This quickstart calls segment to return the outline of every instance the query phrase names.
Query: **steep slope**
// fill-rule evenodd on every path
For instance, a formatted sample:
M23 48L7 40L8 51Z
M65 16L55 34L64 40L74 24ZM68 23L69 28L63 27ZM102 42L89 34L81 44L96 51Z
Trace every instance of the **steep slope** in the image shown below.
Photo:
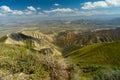
M117 42L105 43L101 43L97 44L89 45L77 50L72 52L65 55L64 56L69 58L70 59L71 59L77 63L84 64L98 64L103 65L120 66L120 61L119 63L120 59L120 48L119 50L120 46L120 41L115 41Z
M49 42L54 42L54 39L51 37L40 32L41 31L35 31L25 30L20 32L22 33L22 34L33 37L39 39L43 39Z
M46 35L36 31L24 31L20 32L14 33L7 35L7 39L5 41L6 44L13 44L26 45L28 48L36 50L40 52L41 53L46 54L51 53L55 55L61 55L61 51L60 53L59 48L52 43L53 41L54 40L50 37L49 37Z
M120 28L115 29L101 30L95 30L84 32L77 32L77 33L73 31L74 32L70 31L62 32L57 35L56 40L56 44L63 49L63 53L67 53L76 50L74 49L78 49L84 46L96 43L97 43L112 42L118 40L120 40Z

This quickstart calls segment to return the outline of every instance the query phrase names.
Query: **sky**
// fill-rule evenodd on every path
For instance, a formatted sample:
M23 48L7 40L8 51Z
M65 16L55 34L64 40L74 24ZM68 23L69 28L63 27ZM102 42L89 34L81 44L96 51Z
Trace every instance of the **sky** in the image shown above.
M102 17L104 18L105 16L110 17L120 17L120 0L0 0L0 18L10 18L10 17L26 19L31 18L37 19L38 18L42 18L40 19L47 18L55 18L70 17L74 18L87 17L92 18L99 17L97 18Z

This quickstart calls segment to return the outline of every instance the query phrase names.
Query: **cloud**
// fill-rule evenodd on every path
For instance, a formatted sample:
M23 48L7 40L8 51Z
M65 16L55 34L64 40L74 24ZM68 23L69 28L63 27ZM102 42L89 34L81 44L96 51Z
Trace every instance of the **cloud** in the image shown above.
M53 17L64 17L79 16L85 16L100 15L119 15L120 13L118 10L113 10L111 13L111 10L104 11L107 9L101 11L89 10L85 10L87 11L81 10L80 12L80 9L74 8L75 9L67 8L57 8L49 10L39 10L39 7L33 10L33 9L28 9L28 8L27 6L26 9L22 10L16 10L12 9L8 6L0 6L0 18L1 16L5 17L3 16L7 17L5 16L9 17L7 16L20 17L18 16L22 17L26 16L27 17L34 17L32 16L37 17L48 17L46 18ZM105 0L105 1L90 2L86 2L86 6L87 7L83 6L84 8L82 9L93 9L98 8L102 6L102 8L108 8L110 6L120 6L114 2L115 3L110 2L113 0L109 1L111 0ZM29 6L29 8L31 8L31 6ZM106 4L105 2L106 1Z
M24 12L24 14L29 15L33 13L32 11L28 11Z
M120 0L104 0L106 1L102 1L90 2L85 2L82 7L82 9L90 9L103 8L115 7L120 6Z
M24 12L23 11L15 10L11 12L13 13L11 14L20 15L24 14Z
M58 7L59 6L61 5L57 3L53 4L53 5Z
M5 12L11 12L12 10L7 6L1 6L0 9Z
M32 11L36 11L36 9L32 6L28 6L27 9Z
M105 0L105 2L112 6L120 6L120 0Z
M14 15L12 16L17 15L29 15L35 13L34 11L37 9L33 9L35 8L31 6L27 7L27 10L13 10L8 6L0 6L0 16L11 15L11 16Z
M44 10L45 13L51 13L62 12L62 13L67 12L71 12L75 11L70 8L56 8L58 9L48 10Z
M91 3L93 2L88 2L84 3L84 7L83 5L82 9L89 9L102 8L108 8L108 4L104 1L98 1L96 2L95 2Z
M17 15L22 15L24 13L22 11L16 10L12 10L10 7L6 6L2 6L0 7L2 15L1 13L2 16L4 12L4 14L7 13Z

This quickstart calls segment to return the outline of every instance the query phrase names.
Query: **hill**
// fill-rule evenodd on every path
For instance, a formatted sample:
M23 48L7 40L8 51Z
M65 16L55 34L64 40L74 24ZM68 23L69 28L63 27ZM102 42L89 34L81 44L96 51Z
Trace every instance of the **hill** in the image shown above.
M77 67L77 69L75 70L77 70L79 75L82 79L81 80L109 80L119 80L120 78L119 73L120 75L120 61L119 63L120 59L120 41L114 41L116 42L106 43L100 43L86 46L80 49L74 51L70 53L63 55L70 60L71 64L75 67Z
M77 62L81 63L90 64L100 64L109 65L113 65L120 66L119 60L120 62L120 56L119 58L120 54L120 48L119 50L120 46L120 41L116 41L118 42L105 43L99 44L101 43L97 44L89 45L77 50L67 54L64 56L70 58Z
M23 31L9 34L6 36L2 36L4 37L0 38L0 41L5 43L6 44L11 44L20 45L24 45L28 47L29 49L36 50L43 54L51 53L52 54L57 55L61 55L61 52L60 52L58 47L57 46L53 44L53 40L54 42L53 38L47 35L43 34L38 31L34 31L28 30L30 31Z
M0 43L0 46L2 46L0 49L0 80L54 80L52 79L59 80L66 80L68 77L67 66L64 60L65 59L60 56L54 56L51 54L44 55L39 53L38 51L34 51L27 48L26 46L22 45L8 44Z
M118 40L120 40L120 28L118 28L114 29L100 30L98 30L100 29L88 31L82 32L78 31L80 32L72 31L67 31L58 33L58 34L56 38L56 44L63 49L63 54L65 54L78 49L84 46L86 46L92 44L99 43L112 42Z

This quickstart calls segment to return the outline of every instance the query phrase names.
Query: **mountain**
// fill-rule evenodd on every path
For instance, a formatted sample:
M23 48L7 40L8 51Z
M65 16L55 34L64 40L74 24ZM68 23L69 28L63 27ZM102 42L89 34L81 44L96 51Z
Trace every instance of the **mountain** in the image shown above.
M23 31L19 32L10 34L8 34L6 39L5 42L7 44L11 44L26 45L28 48L33 49L39 51L39 52L44 54L51 53L55 55L61 55L61 52L60 52L58 47L51 43L54 41L52 37L48 36L37 31Z
M115 18L107 22L110 24L113 24L120 25L119 21L120 23L120 17L116 18Z
M68 31L58 33L58 34L56 38L56 44L63 49L63 53L68 53L75 50L76 49L78 49L84 46L97 43L112 42L118 40L120 40L120 28L113 29L109 29L109 28L105 30L99 29L92 30L83 32L70 31L66 32Z
M4 36L0 38L0 47L1 45L0 52L0 75L4 75L0 78L2 80L7 79L11 79L11 78L16 80L16 78L26 80L31 80L29 79L36 80L40 80L38 79L47 80L120 80L120 62L119 64L120 58L119 59L120 53L120 49L119 51L120 45L120 28L111 29L107 28L108 29L97 29L85 31L75 30L67 30L56 32L47 33L43 33L42 34L40 30L25 30L9 34Z
M46 35L39 32L33 31L21 31L15 33L9 34L0 38L0 75L0 80L37 80L41 79L42 80L54 80L52 79L59 80L64 80L68 79L69 74L68 73L67 68L68 68L65 60L61 55L61 53L57 47L52 43L53 41L50 37Z

